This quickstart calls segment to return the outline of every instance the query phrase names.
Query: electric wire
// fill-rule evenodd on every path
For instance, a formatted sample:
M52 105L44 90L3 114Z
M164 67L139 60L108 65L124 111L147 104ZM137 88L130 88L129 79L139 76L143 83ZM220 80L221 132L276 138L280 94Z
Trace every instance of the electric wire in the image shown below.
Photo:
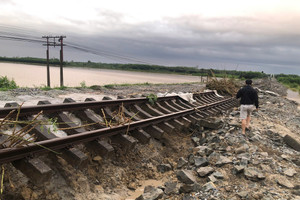
M66 44L65 42L66 47L87 53L107 58L113 60L121 62L132 62L151 65L156 65L158 64L153 64L154 62L142 60L142 59L137 58L125 55L118 54L114 52L105 51L105 50L92 49L92 48L81 45L75 44L71 42L67 42ZM0 23L0 29L4 29L0 31L0 39L8 40L21 41L35 43L45 43L45 40L41 39L41 37L33 35L32 36L33 31L18 27L9 26L1 25ZM37 31L34 32L38 33Z

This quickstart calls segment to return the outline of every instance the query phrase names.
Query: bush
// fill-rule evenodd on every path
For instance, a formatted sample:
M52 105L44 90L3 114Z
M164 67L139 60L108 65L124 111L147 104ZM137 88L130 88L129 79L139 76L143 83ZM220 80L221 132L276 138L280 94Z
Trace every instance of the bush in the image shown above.
M0 88L3 89L16 89L18 87L14 80L10 80L6 77L8 76L1 76L0 79Z

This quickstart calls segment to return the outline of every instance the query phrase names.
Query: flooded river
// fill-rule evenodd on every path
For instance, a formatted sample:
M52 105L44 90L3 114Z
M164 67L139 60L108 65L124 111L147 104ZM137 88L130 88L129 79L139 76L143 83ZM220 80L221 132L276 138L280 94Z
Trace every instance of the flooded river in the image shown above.
M140 72L134 72L115 70L98 69L76 68L64 67L64 85L71 87L80 86L84 82L86 86L97 85L115 84L134 83L175 83L192 82L196 82L200 81L200 77L194 76L177 75L163 74ZM46 66L30 65L23 64L5 63L0 63L0 76L6 76L10 79L14 79L18 86L25 87L35 87L43 86L47 85L47 81ZM50 76L51 87L56 87L60 86L60 67L50 67Z

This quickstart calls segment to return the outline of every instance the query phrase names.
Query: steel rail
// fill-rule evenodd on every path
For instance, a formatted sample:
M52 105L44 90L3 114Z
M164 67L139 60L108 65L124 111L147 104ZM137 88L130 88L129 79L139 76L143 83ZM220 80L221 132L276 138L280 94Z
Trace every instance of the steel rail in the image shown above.
M14 161L35 154L44 153L50 151L47 149L56 150L61 149L72 145L86 142L94 140L103 137L112 136L128 130L130 131L139 128L141 128L167 121L180 117L196 113L210 108L224 105L229 104L235 99L231 98L228 98L223 100L209 104L203 105L169 114L165 114L161 116L157 116L150 118L121 125L90 131L88 131L60 138L56 138L52 139L29 144L23 147L16 147L0 149L0 164Z
M38 113L43 110L43 114L49 114L57 112L68 111L73 111L77 110L90 109L102 107L111 107L118 106L123 104L124 105L137 104L146 102L148 99L145 97L141 98L121 99L114 100L92 101L68 103L56 104L39 105L33 106L23 106L19 108L13 107L0 108L0 118L4 118L5 117L13 110L21 109L19 115L20 117L24 116L33 115ZM159 97L157 98L157 102L170 100L180 98L179 96L167 96L165 97ZM203 93L197 93L197 95L201 95L202 96L216 94L213 92L205 92ZM10 117L14 117L17 115L17 111L10 115L12 116Z
M80 102L69 103L55 104L39 105L33 106L24 106L20 107L20 111L19 116L33 115L38 113L42 110L44 114L49 114L57 112L67 111L71 111L87 109L91 109L101 107L110 107L122 105L126 105L143 103L149 100L145 97L143 98L119 99L115 100L94 101ZM0 108L0 118L4 118L5 117L13 110L17 110L19 108L13 107L8 107L4 108ZM168 96L166 97L160 97L156 100L159 101L165 101L173 99L180 98L179 96ZM18 114L16 112L11 115L12 118Z

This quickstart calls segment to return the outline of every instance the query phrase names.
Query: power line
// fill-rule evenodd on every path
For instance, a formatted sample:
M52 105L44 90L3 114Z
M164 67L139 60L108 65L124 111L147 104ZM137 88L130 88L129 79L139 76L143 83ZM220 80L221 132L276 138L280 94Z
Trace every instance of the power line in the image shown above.
M115 52L109 52L111 51L92 49L92 48L81 45L76 44L69 42L71 43L66 43L66 47L80 51L92 54L121 62L132 62L151 65L157 65L152 61L148 61L130 56L126 55L122 55ZM36 43L44 43L44 41L40 39L40 37L35 36L31 35L32 31L30 30L18 27L9 26L1 25L0 23L0 28L4 29L4 31L0 31L0 39L10 40L21 41Z

